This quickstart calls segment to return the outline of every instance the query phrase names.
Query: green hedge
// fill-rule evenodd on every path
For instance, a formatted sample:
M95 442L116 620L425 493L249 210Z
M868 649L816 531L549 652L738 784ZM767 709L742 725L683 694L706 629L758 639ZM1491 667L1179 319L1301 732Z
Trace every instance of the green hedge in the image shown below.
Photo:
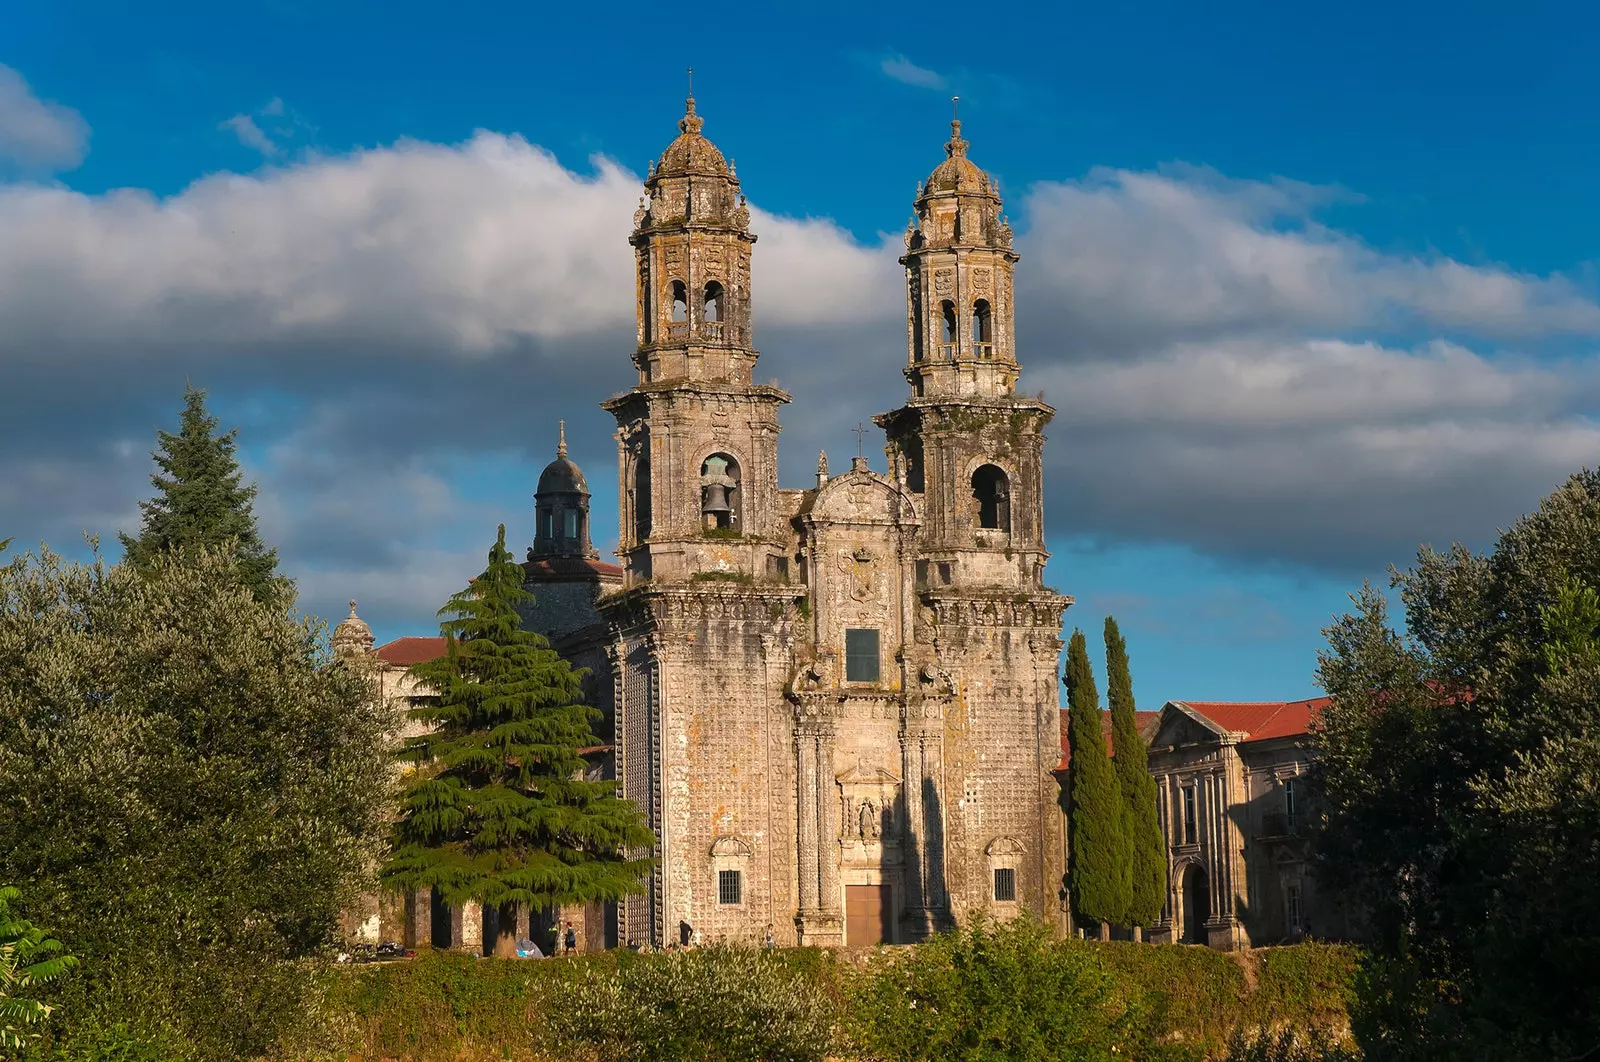
M909 949L893 948L854 957L803 948L756 954L713 947L697 952L642 954L618 951L571 959L516 962L428 952L411 961L341 968L327 977L320 997L325 1020L320 1041L299 1044L283 1057L310 1062L395 1060L399 1062L522 1062L653 1057L755 1058L738 1032L740 1022L765 1033L790 1021L796 1040L809 1042L816 1014L793 1001L801 996L830 1013L835 1032L828 1053L841 1058L861 1058L872 1042L884 1058L883 1037L860 1033L897 1020L883 982L915 976L928 993L966 991L963 979L933 976L928 962ZM1163 1044L1164 1058L1224 1058L1232 1034L1287 1030L1347 1035L1347 1007L1359 952L1352 948L1314 943L1230 955L1195 947L1069 941L1042 945L1025 931L1000 928L986 945L1000 966L1038 969L1038 949L1059 949L1055 962L1100 969L1122 1004L1117 1034ZM1062 1015L1039 1015L1037 1005L1006 1018L1013 1023L1032 1023L1029 1030L996 1029L992 1043L1029 1041L1041 1027L1061 1027ZM971 1058L1008 1057L1003 1050L962 1054ZM768 998L791 1001L775 1009L760 1002ZM797 1048L794 1058L823 1057ZM948 948L954 964L970 961Z

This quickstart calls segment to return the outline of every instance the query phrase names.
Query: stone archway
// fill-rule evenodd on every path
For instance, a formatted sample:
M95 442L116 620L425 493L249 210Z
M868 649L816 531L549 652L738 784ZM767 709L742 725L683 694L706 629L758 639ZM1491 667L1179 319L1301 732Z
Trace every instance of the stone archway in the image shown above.
M1208 943L1204 924L1210 916L1210 894L1208 877L1204 868L1198 863L1189 863L1183 872L1181 889L1182 893L1182 943L1203 944Z

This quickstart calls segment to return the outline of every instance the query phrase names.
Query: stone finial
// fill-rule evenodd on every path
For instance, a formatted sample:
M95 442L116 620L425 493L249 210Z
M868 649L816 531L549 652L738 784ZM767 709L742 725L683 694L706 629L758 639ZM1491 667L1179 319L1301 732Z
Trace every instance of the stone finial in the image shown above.
M685 100L686 110L685 115L678 124L681 132L688 134L699 134L704 124L703 119L696 114L695 100L691 93Z
M558 422L558 431L559 435L557 453L557 458L565 458L567 455L567 446L565 438L564 425L564 419Z
M817 486L820 488L828 483L829 475L828 460L825 450L820 450L817 465Z

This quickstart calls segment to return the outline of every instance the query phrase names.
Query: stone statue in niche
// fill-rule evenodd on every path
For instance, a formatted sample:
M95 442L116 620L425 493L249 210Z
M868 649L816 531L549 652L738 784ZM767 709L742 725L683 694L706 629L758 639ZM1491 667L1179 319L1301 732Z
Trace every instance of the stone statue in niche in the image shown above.
M859 810L859 834L864 843L877 840L879 836L880 825L877 810L871 801L863 801Z

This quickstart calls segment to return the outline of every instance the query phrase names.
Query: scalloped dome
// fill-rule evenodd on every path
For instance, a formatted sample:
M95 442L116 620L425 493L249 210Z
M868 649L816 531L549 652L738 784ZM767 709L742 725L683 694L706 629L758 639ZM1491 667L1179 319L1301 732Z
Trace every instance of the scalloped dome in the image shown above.
M374 643L374 636L370 626L357 615L356 602L353 598L349 603L350 607L349 615L336 626L331 637L331 645L337 653L364 652L371 650Z
M924 194L939 193L972 194L997 197L997 193L989 176L965 155L969 143L960 137L960 120L954 120L951 124L952 129L951 140L946 143L947 158L932 171L924 187Z
M679 121L680 135L669 145L651 176L656 177L683 174L712 174L729 177L730 172L727 162L718 148L700 132L705 122L695 112L695 102L692 96L686 100L686 115Z

